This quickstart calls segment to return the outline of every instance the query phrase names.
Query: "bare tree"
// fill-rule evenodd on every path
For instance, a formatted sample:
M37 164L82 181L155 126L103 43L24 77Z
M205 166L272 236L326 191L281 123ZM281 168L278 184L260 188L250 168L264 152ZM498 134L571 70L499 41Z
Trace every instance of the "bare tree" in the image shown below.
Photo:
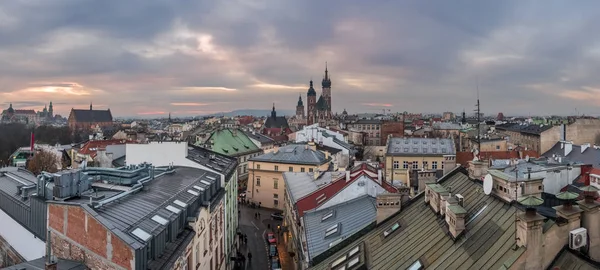
M29 161L27 166L28 170L37 175L44 171L53 173L58 171L58 160L57 156L48 151L42 150L37 152L36 152L34 156Z

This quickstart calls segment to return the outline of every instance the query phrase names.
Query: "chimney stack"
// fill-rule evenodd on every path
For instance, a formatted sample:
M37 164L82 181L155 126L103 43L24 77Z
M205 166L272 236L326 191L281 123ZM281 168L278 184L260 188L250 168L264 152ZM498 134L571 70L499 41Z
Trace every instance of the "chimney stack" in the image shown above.
M587 149L590 147L590 143L585 143L587 144L582 144L581 147L581 153L582 153Z
M350 171L346 171L345 174L346 172L345 176L346 174L345 179L346 177L346 182L350 181L351 177L350 176Z
M383 178L383 173L380 167L377 171L378 176L377 177L377 181L381 186Z
M52 243L51 232L49 229L47 232L46 253L45 270L57 270L57 261L52 255L52 250L51 252L52 247Z
M384 193L384 194L380 194L376 196L377 206L377 215L376 213L377 224L379 224L395 213L401 210L402 193Z
M535 206L543 204L543 200L533 196L529 196L519 199L519 203L526 207L525 212L521 212L517 217L517 232L516 247L527 247L524 256L527 258L542 258L543 253L543 226L545 218L537 213ZM531 260L526 260L525 265L525 269L543 269L542 260L536 259Z

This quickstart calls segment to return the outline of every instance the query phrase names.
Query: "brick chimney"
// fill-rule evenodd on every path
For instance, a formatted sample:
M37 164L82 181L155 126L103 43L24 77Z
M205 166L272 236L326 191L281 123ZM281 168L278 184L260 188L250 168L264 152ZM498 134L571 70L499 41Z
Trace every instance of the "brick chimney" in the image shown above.
M484 160L485 161L469 161L469 168L468 166L469 177L472 179L480 179L486 175L488 170L488 162Z
M47 232L46 251L45 267L43 268L46 270L57 270L57 261L52 255L52 239L51 232L49 229Z
M582 189L584 197L584 200L576 202L580 205L579 206L583 211L581 219L581 226L587 229L589 245L588 249L590 258L595 261L600 261L600 203L596 202L595 199L598 193L597 189L596 189L591 186L587 186Z
M542 258L543 244L543 222L545 218L537 213L535 208L527 208L525 212L521 212L517 217L517 247L526 247L525 258ZM527 259L525 262L525 269L543 269L542 260L540 259Z
M308 142L309 149L314 150L312 151L316 151L317 150L316 145L314 142L315 141L310 141L312 142Z
M463 207L458 204L458 200L452 197L447 199L447 202L445 219L449 227L449 231L454 239L458 238L465 229L465 218L467 211Z
M577 198L578 194L569 192L560 192L556 197L563 200L564 202L562 205L553 207L556 211L557 216L567 220L568 230L570 231L581 227L581 215L582 211L579 206L573 204L573 200L570 198Z
M377 210L376 219L378 224L380 223L395 213L401 210L402 200L402 194L398 193L386 193L377 195L376 200L376 204Z

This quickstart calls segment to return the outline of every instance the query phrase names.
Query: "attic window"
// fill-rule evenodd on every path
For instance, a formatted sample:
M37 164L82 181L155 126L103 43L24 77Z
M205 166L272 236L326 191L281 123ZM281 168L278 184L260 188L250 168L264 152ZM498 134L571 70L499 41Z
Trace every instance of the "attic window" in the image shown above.
M432 151L432 153L437 153L437 148L433 148Z
M349 261L347 265L348 267L348 269L350 269L354 266L359 263L360 259L358 256L354 258Z
M240 150L236 147L231 147L236 151Z
M191 190L187 190L187 192L195 196L199 196L199 193L195 191Z
M338 233L338 225L340 224L336 224L332 226L326 230L325 238L326 237L328 237L337 233Z
M427 141L423 141L422 143L425 144L427 144Z
M343 239L341 238L339 238L335 240L329 244L329 248L330 248L342 242Z
M395 231L400 227L399 223L398 222L393 225L392 226L391 228L383 232L384 237L387 237L388 236Z
M443 145L445 144L444 141L440 141L440 144Z
M445 148L442 148L442 153L446 153L447 152Z
M352 257L354 255L359 252L360 248L360 246L356 246L356 247L350 250L348 254L348 257Z
M345 255L341 257L332 262L331 267L332 268L336 267L345 262L347 258L347 256Z
M193 188L199 190L200 191L204 191L205 189L199 186L194 185Z
M418 141L416 140L415 139L414 144L418 144Z
M228 150L224 148L222 148L223 152L228 153Z
M424 148L422 149L423 153L427 153L427 148Z
M174 203L181 207L185 208L186 206L187 208L187 204L179 200L175 200Z
M332 217L333 217L334 213L334 211L332 211L326 214L322 217L322 221L324 221Z
M409 148L404 148L404 152L409 152Z
M168 220L167 220L162 217L158 215L156 215L151 218L151 219L156 222L162 225L166 225L168 222Z
M407 140L405 140L405 144L408 144L410 142Z
M436 143L435 139L433 142L432 140L432 144L435 145Z
M210 185L210 182L209 182L205 180L204 180L199 181L203 184L208 185Z
M212 180L216 180L216 177L212 176L207 176L205 177Z
M140 239L144 241L148 241L152 236L143 230L139 228L137 228L131 233Z
M413 152L416 153L418 152L418 148L413 148Z

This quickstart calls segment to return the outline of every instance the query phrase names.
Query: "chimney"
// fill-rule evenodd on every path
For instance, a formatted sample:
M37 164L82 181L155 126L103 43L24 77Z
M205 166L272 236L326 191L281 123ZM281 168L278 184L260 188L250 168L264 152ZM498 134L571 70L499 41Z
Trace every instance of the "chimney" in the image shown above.
M379 168L377 171L378 176L377 177L377 181L380 185L382 184L383 176L382 170Z
M351 177L350 176L350 171L346 171L346 175L345 179L346 177L346 182L350 181Z
M329 151L324 151L325 157L326 160L330 158L330 154Z
M582 144L581 147L581 153L582 153L587 149L590 147L590 143L585 143L587 144Z
M480 179L487 174L488 166L488 162L486 161L469 161L469 165L468 169L469 173L469 177L472 179ZM444 174L446 174L446 171L444 171ZM454 169L453 167L449 169ZM446 169L447 165L445 168Z
M600 204L595 200L598 195L598 189L593 186L588 185L582 188L581 189L584 196L584 200L576 202L579 204L579 208L583 210L581 221L581 227L587 228L588 234L588 238L589 244L588 249L590 258L595 261L600 261L600 228L598 225L598 220L600 220Z
M308 143L309 148L314 151L316 151L316 143L315 145L314 141L312 141Z
M57 270L57 261L52 254L52 239L50 230L47 231L46 251L45 270Z
M402 194L398 193L383 193L385 194L380 194L376 196L377 207L377 211L376 216L377 224L379 224L395 213L401 210L402 200Z
M527 247L524 256L526 258L542 258L543 244L543 224L545 218L537 213L535 207L527 207L525 212L521 212L517 217L517 241L516 245L519 247ZM526 260L524 269L543 269L542 260L536 259Z
M448 225L449 231L454 239L457 239L462 233L465 229L465 217L467 212L462 206L458 204L458 200L453 197L448 197L446 204L446 209L445 220Z
M569 155L569 154L572 150L572 142L565 142L564 155L565 157Z
M315 181L316 180L319 178L320 174L319 170L315 170L313 173L313 177Z

